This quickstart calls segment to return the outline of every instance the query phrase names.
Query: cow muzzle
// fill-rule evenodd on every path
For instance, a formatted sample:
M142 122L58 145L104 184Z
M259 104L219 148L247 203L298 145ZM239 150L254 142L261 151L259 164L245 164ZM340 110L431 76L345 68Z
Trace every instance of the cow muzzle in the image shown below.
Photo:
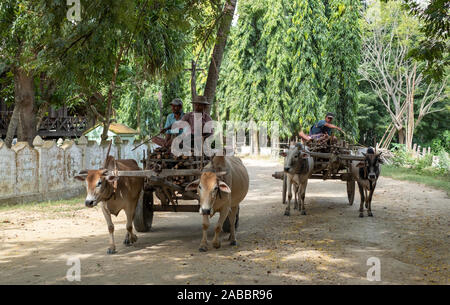
M368 175L368 179L371 180L376 180L376 174L372 173L369 173Z
M211 209L203 209L202 207L201 212L201 214L204 215L210 215L211 213Z
M97 205L97 201L95 200L85 200L85 205L86 207L90 207L90 208L95 206Z

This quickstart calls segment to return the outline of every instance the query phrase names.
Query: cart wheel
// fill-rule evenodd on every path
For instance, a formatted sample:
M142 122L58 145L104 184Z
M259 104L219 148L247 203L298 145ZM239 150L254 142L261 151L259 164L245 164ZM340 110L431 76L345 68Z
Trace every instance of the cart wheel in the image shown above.
M283 182L282 199L282 204L286 204L288 202L286 202L287 186L287 176L285 172L283 178Z
M230 233L230 221L228 216L224 222L223 227L223 232L228 233ZM238 207L238 211L236 215L235 227L236 231L239 225L239 209Z
M349 205L353 205L355 193L355 181L353 180L349 181L347 181L347 192L349 203Z
M150 231L152 225L153 217L153 191L142 191L137 205L134 218L133 220L134 226L137 232L146 232Z

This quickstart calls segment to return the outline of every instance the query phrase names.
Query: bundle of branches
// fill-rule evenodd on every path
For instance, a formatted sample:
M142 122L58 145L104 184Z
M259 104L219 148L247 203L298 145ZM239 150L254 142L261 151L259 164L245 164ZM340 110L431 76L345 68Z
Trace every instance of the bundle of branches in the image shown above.
M153 170L160 173L164 169L191 169L195 163L194 157L182 156L176 156L171 153L167 148L162 147L155 149L152 153L148 155L147 164L147 169ZM171 177L168 177L167 180L176 184L181 185L188 181L186 179L184 176L175 176Z

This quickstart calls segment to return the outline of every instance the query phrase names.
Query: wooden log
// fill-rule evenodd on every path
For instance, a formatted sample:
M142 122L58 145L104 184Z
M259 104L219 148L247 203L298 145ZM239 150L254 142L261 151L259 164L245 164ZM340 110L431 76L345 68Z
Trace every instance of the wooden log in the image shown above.
M327 177L322 176L324 175L313 175L308 179L313 179L330 180L334 180L351 181L352 179L352 175L349 173L341 173L343 174L334 175Z
M312 152L308 153L313 157L325 159L330 159L335 157L336 155L331 153ZM363 156L358 156L346 154L340 154L338 155L337 156L338 158L344 160L356 160L361 161L365 160L365 157Z
M168 205L164 206L160 205L153 205L153 211L156 212L162 211L169 212L198 212L200 208L200 205Z
M118 176L121 177L158 177L163 178L175 176L199 176L203 173L200 170L196 169L162 169L160 173L158 173L152 170L129 171L118 171Z
M158 173L152 170L141 170L137 171L118 171L118 175L116 176L123 177L148 177L157 176L158 174Z

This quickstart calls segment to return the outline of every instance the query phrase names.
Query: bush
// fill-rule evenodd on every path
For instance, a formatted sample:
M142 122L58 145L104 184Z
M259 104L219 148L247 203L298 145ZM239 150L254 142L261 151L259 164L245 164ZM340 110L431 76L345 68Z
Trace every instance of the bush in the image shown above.
M431 148L433 152L439 153L442 151L450 152L450 130L445 130L442 135L441 135L438 137L433 139L431 144Z
M412 153L406 149L406 146L402 144L398 144L394 143L393 146L393 151L392 149L393 156L391 160L392 161L392 165L399 167L405 167L409 168L413 167L416 162L416 161Z
M412 167L418 171L423 171L423 170L428 168L429 169L432 165L433 154L428 154L423 157L415 159L415 163Z
M439 162L437 168L440 173L443 174L449 175L450 173L450 159L449 155L446 151L442 150L441 151L438 156L439 158Z
M393 166L406 168L410 168L419 173L424 173L434 175L449 175L450 171L450 158L448 153L442 148L438 155L439 157L439 163L437 167L432 167L433 154L428 154L423 157L414 157L411 151L408 151L404 145L398 144L393 144L394 147L392 151L393 156L391 160Z

